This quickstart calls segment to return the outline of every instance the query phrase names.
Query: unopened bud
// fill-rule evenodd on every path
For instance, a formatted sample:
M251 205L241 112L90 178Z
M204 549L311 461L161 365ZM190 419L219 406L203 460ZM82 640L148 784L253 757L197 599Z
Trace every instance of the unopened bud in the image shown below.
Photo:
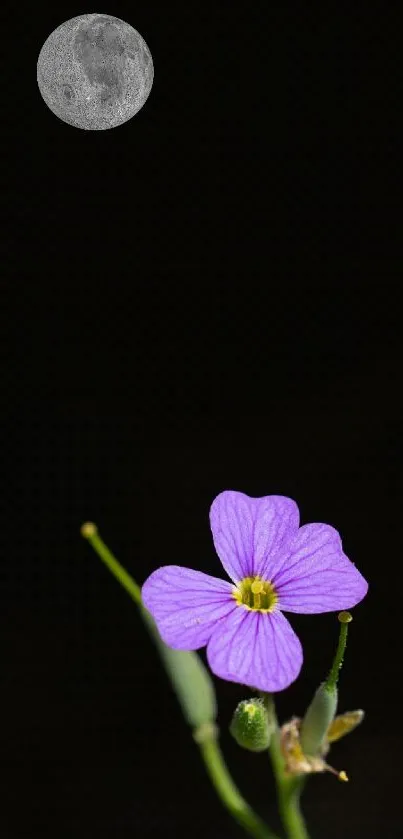
M230 727L230 732L240 746L253 752L260 752L268 749L273 729L272 724L269 719L268 714L263 701L257 698L253 698L248 700L244 700L239 703L234 713Z
M336 687L330 691L326 683L322 683L317 690L301 724L300 737L301 746L305 755L316 755L321 748L330 725L334 719L337 707L338 696Z

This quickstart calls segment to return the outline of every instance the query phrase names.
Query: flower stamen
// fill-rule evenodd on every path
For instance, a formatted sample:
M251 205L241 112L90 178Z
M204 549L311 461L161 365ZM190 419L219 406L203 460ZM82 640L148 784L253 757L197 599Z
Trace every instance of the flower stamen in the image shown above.
M278 599L275 589L270 581L263 580L257 576L255 577L248 577L239 582L234 590L233 595L236 600L238 605L241 605L250 610L258 611L264 613L272 612Z

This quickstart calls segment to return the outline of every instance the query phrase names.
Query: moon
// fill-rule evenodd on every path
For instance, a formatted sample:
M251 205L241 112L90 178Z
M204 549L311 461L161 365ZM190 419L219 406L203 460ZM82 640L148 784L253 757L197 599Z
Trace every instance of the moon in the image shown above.
M119 18L102 14L86 14L71 19L58 26L45 41L39 54L37 65L37 82L42 98L53 113L65 123L86 130L103 130L113 128L130 120L142 107L150 94L154 75L152 56L144 39L133 27Z

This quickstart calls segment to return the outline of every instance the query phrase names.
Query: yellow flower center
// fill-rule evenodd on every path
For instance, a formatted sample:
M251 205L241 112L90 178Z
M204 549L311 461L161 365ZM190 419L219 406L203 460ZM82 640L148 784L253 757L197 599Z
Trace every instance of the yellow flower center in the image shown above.
M239 582L234 590L233 595L238 605L242 605L248 609L266 613L273 611L278 598L273 585L270 581L266 581L257 576L255 577L248 577Z

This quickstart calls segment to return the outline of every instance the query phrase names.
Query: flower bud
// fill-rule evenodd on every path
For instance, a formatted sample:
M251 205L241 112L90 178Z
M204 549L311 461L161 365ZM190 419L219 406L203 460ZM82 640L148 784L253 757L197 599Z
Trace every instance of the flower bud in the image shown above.
M162 641L155 623L150 613L142 606L142 614L156 645L186 720L191 727L197 730L201 726L214 722L217 715L216 698L214 684L209 672L197 652L173 649L169 647Z
M334 719L337 708L338 696L337 685L339 673L341 667L346 646L348 625L352 620L351 614L346 611L341 611L338 616L340 625L338 645L328 677L318 688L301 724L300 733L300 741L303 752L307 755L316 755L323 747L329 727Z
M263 701L257 698L240 701L235 711L230 726L230 732L240 746L253 752L258 752L266 750L269 746L273 728Z
M305 754L310 755L316 755L321 748L326 736L328 729L334 718L337 707L338 695L337 688L329 689L328 685L324 681L319 687L314 696L312 701L307 710L301 724L300 737L301 746Z

